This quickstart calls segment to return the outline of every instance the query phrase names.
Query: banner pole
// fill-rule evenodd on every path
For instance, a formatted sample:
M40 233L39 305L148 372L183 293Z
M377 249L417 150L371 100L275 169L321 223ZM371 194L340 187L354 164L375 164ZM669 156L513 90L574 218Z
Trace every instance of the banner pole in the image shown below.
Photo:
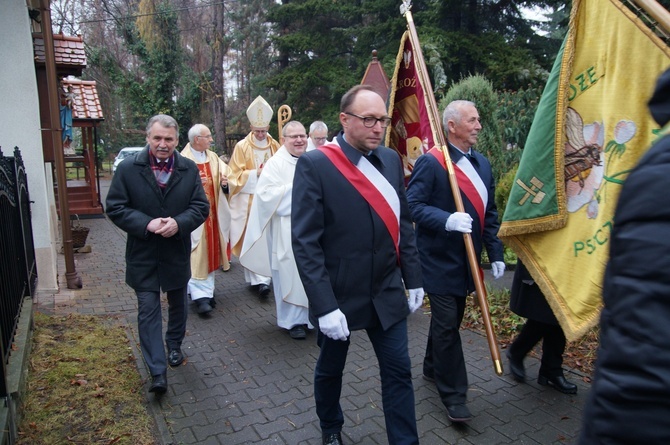
M487 339L496 374L502 375L503 371L498 344L491 321L486 291L480 271L479 261L476 256L473 242L470 233L463 234L469 266L472 272L478 304L480 308ZM427 74L425 63L411 12L411 0L403 0L400 10L407 20L408 28L413 49L417 72L421 79L424 86L431 89L425 95L428 115L432 127L441 130L442 126L439 120L439 114L430 79ZM448 146L443 131L435 131L439 140L435 142L443 153L447 168L448 177L456 207L456 211L465 212L464 207L454 169L448 151Z
M667 10L655 0L629 0L641 8L655 20L656 20L666 33L670 33L670 12Z

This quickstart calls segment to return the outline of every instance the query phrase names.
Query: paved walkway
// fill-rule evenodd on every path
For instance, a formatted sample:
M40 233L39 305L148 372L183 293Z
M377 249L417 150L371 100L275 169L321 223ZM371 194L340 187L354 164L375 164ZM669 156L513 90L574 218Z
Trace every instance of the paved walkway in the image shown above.
M320 432L314 406L312 380L318 351L315 332L309 333L306 341L292 340L285 331L275 326L274 300L261 302L245 283L241 266L235 260L229 272L216 272L216 307L210 318L202 319L191 307L183 349L187 359L183 365L168 371L169 390L160 402L147 393L147 404L156 421L162 444L200 444L223 445L248 444L280 444L297 445L320 444ZM422 444L566 444L575 442L580 427L582 410L589 387L577 374L567 374L580 387L576 396L564 395L535 383L517 384L508 373L499 378L493 371L485 337L466 329L462 333L470 384L469 404L475 418L464 428L450 424L433 384L422 380L422 363L430 314L420 310L409 317L409 341L414 380L418 428ZM136 301L133 291L124 284L125 265L124 260L125 234L106 219L88 219L81 222L91 228L87 243L92 249L91 253L75 253L76 269L83 282L82 290L68 290L61 279L61 292L37 294L37 310L60 314L71 313L116 315L127 322L141 376L147 379L147 371L139 353L136 331ZM380 384L376 359L364 332L353 332L342 395L345 418L343 433L345 444L387 444L381 403ZM538 359L527 358L528 376L535 376L539 365ZM64 262L61 254L59 272L64 275Z

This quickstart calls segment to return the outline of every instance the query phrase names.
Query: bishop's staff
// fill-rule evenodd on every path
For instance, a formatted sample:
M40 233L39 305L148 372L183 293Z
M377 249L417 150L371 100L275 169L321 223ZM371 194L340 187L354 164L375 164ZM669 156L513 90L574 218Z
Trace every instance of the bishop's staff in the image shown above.
M284 143L284 138L282 134L284 124L288 122L291 119L292 113L290 106L284 104L279 107L278 112L277 118L278 122L278 138L281 145L285 144Z
M489 312L486 290L480 272L479 261L476 256L472 239L469 233L463 234L469 265L473 276L478 303L482 313L482 319L485 329L489 347L494 364L496 375L502 375L503 371L498 344L493 329ZM430 80L427 75L425 63L411 13L411 0L403 0L400 10L407 20L410 39L414 52L417 74L421 79L423 84L431 89L430 93L424 95L426 102L427 111L432 128L441 129L439 118L439 113L432 89ZM452 190L457 212L465 212L454 169L449 155L447 142L443 131L436 131L437 143L443 153L447 168L448 179Z

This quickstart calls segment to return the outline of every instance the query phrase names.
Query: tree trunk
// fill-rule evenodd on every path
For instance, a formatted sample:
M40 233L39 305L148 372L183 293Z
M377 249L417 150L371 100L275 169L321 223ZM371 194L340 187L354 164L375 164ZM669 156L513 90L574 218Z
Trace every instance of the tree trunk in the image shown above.
M222 1L220 4L214 5L214 36L212 44L212 87L214 95L212 115L213 113L213 132L215 136L216 149L218 154L230 154L226 142L225 113L225 98L224 75L223 71L224 55L226 51L226 46L224 38L224 5Z

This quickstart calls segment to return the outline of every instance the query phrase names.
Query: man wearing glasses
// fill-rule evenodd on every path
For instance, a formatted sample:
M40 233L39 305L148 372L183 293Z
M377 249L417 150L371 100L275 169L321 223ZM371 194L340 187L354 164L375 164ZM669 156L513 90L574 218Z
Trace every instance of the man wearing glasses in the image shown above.
M320 121L314 121L310 126L308 142L307 146L306 151L311 151L317 148L326 144L327 140L327 134L328 130L327 126L324 122Z
M207 220L191 234L192 249L191 254L191 278L188 284L188 292L195 304L197 313L204 316L213 311L214 301L215 273L220 267L226 272L230 267L227 249L231 216L225 192L228 188L229 167L210 149L213 140L210 129L202 124L196 124L188 132L189 142L180 153L185 157L194 161L198 167L202 184L210 206L210 210Z
M293 181L297 160L306 150L308 138L303 125L297 121L290 121L283 128L284 145L268 160L259 179L251 209L241 255L240 262L245 268L262 275L271 275L277 312L277 325L287 330L291 338L298 340L305 340L307 329L313 329L308 316L308 301L296 267L291 245L291 210Z
M311 322L318 326L317 340L320 350L314 377L314 394L324 445L339 445L343 443L341 434L344 418L339 401L345 364L350 342L350 331L366 330L378 359L382 384L382 397L388 441L392 445L418 444L410 358L408 353L407 316L419 307L423 301L422 276L406 199L401 161L396 152L380 145L390 122L383 99L367 85L357 85L342 97L339 118L343 131L336 138L336 142L307 153L298 159L293 186L292 243L297 266L309 301ZM405 288L410 289L408 303Z
M247 115L252 131L241 141L237 143L232 154L229 165L231 172L229 176L229 201L231 212L230 242L233 254L240 257L251 204L256 188L258 179L265 164L281 145L267 133L273 115L273 111L269 104L259 95L247 109ZM261 300L269 296L271 277L257 274L245 269L245 280L255 287Z

